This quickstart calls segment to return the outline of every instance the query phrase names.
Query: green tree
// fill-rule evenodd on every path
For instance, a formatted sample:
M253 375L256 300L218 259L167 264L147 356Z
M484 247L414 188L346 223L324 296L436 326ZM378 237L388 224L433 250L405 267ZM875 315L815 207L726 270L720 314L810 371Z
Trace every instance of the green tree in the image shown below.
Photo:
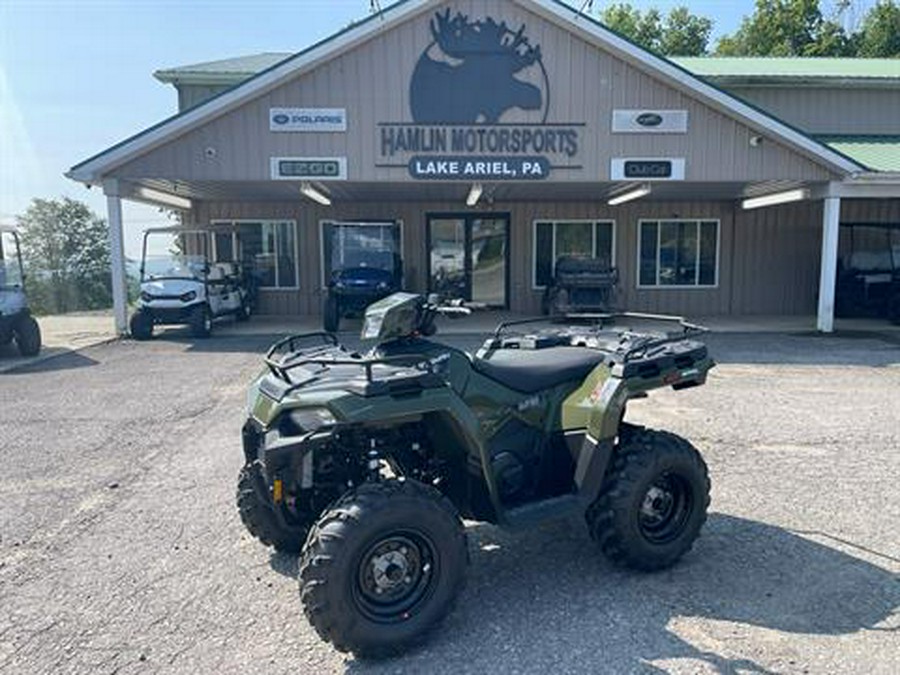
M658 10L652 8L643 13L628 3L614 3L600 11L600 19L608 27L646 49L669 56L698 56L706 53L713 24L709 19L693 14L684 6L673 8L664 19Z
M37 313L56 313L109 307L112 301L110 271L110 257L107 228L104 220L98 217L83 203L65 197L60 200L34 199L24 214L17 217L17 223L22 232L23 257L28 274L29 301Z
M880 58L900 57L900 7L892 0L880 0L866 15L856 36L857 48L857 55L861 57Z
M732 35L721 38L716 49L717 55L734 56L852 56L852 44L840 23L834 19L824 17L819 8L819 0L756 0L754 13L744 19L739 29Z
M660 44L660 52L669 56L697 56L706 55L713 25L710 19L691 14L687 7L680 6L671 10L667 16Z

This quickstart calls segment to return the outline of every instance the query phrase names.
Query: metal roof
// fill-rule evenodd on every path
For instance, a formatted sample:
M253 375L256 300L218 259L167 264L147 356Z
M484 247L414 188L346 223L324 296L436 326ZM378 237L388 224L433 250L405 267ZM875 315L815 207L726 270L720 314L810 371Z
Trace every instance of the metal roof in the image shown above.
M900 135L893 136L836 136L818 137L818 139L829 146L872 170L882 172L900 172Z
M699 76L717 79L753 79L761 82L770 81L819 79L828 80L879 80L896 81L900 86L900 59L888 59L805 57L675 57L670 59Z
M716 78L749 77L776 80L786 78L869 79L884 79L900 81L900 59L829 58L777 57L674 57L669 59L699 76ZM155 72L154 77L165 83L174 83L197 78L222 77L234 82L256 74L290 57L290 52L266 52L256 54L164 69Z
M217 83L236 83L269 68L290 57L292 53L270 52L256 54L164 69L154 72L154 77L162 82L175 84L184 83L212 84Z

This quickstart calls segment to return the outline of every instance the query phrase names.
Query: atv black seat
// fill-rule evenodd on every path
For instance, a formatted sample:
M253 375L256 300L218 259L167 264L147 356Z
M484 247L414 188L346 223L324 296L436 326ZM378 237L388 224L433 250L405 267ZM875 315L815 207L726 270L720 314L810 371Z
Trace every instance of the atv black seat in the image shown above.
M524 393L533 393L568 381L584 379L607 356L603 352L581 347L550 347L542 349L497 349L485 357L474 357L473 364L475 370L508 387Z

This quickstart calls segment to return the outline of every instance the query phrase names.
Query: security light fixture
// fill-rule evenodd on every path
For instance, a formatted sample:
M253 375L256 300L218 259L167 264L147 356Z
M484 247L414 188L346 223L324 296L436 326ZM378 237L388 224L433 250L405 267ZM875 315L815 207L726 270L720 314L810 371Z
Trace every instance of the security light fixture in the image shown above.
M744 199L742 202L742 208L747 210L805 200L809 198L810 194L809 190L800 188Z
M332 206L332 201L330 196L314 187L310 182L302 182L300 188L300 192L307 198L325 206Z
M181 210L189 210L193 207L190 199L141 186L135 187L134 196L135 198Z
M607 203L612 206L614 206L641 198L650 194L651 192L651 187L647 184L643 184L633 189L620 193L609 198Z
M483 188L482 184L478 183L474 183L471 187L466 200L466 204L470 207L474 207L479 201L481 197L483 192Z

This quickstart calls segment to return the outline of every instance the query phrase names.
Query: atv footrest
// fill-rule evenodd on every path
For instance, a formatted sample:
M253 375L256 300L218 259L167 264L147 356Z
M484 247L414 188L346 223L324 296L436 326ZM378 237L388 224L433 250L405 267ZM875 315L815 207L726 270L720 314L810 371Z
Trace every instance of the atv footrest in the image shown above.
M544 520L552 518L560 518L575 514L578 510L584 507L574 494L566 494L557 497L553 497L542 501L526 504L507 510L504 517L509 527L530 527Z

